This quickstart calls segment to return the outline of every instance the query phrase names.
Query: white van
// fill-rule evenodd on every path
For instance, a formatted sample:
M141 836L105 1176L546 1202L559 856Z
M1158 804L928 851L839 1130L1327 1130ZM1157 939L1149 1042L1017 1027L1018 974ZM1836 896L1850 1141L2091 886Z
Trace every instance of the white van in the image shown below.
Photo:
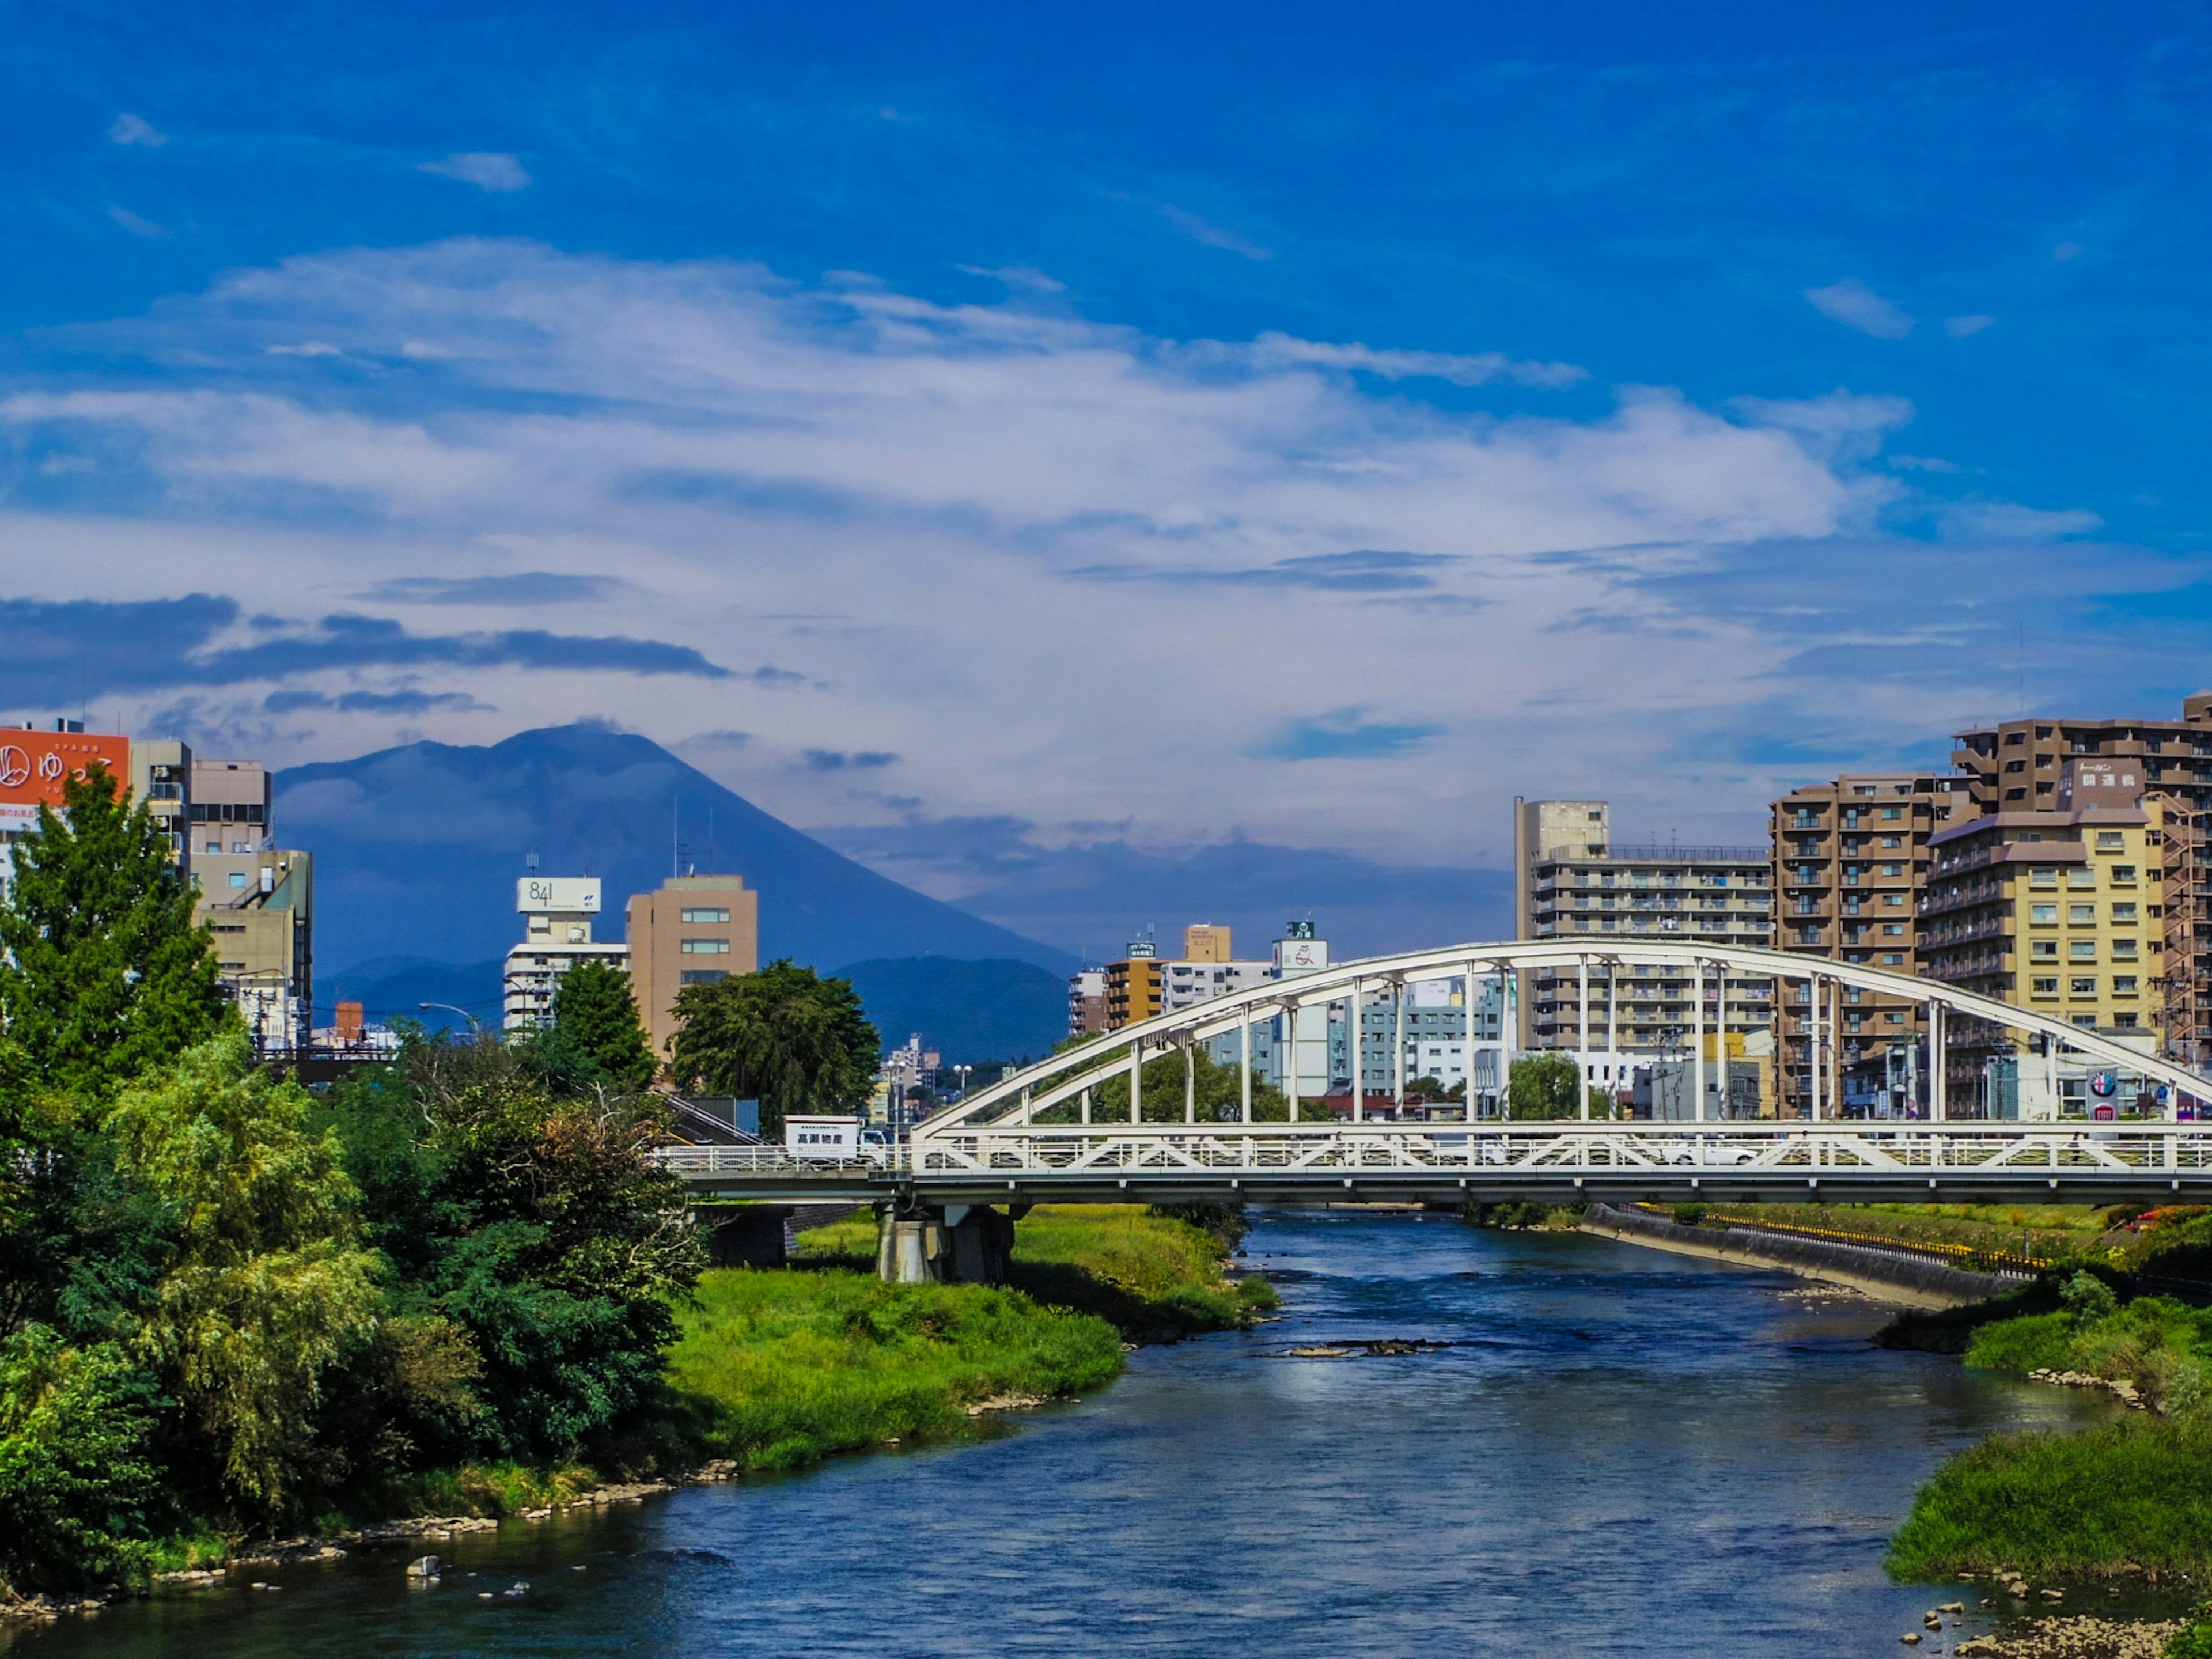
M860 1157L860 1142L861 1120L856 1115L792 1115L787 1117L785 1126L785 1147L792 1158L800 1162L848 1162Z

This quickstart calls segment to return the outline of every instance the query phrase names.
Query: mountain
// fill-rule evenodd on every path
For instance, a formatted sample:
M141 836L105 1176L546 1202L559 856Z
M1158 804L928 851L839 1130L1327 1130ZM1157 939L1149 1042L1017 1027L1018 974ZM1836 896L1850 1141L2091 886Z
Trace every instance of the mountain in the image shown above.
M503 955L520 935L513 887L533 851L544 873L603 877L607 934L618 938L627 896L657 886L670 871L672 823L680 823L702 874L711 836L714 873L737 873L760 893L760 954L817 966L916 956L1017 960L1065 975L1075 958L891 881L776 819L644 738L586 723L525 732L487 748L419 742L346 761L301 766L277 774L273 811L279 839L315 855L317 962L336 970L401 956L428 966L478 963ZM343 971L326 975L333 984L362 977Z
M1028 962L1004 959L966 961L932 957L861 961L838 970L839 975L851 980L886 1050L902 1045L910 1034L921 1034L926 1048L939 1050L946 1064L1044 1056L1067 1031L1067 989L1065 978Z
M461 1028L467 1023L452 1011L457 1007L485 1024L496 1025L501 1015L503 958L459 966L413 957L386 957L363 962L341 972L319 975L315 983L319 1024L329 1024L330 1012L339 1000L360 1000L368 1021L380 1024L397 1016L418 1020L431 1030ZM424 1009L423 1003L447 1006Z

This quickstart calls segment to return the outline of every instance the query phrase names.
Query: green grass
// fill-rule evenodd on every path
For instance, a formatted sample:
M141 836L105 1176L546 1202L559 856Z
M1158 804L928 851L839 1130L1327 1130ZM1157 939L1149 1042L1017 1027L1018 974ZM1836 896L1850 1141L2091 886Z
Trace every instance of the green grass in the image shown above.
M1899 1580L1926 1581L2012 1569L2037 1580L2185 1576L2202 1583L2212 1569L2212 1427L2133 1416L2109 1425L2070 1434L2027 1433L1997 1437L1952 1459L1918 1493L1909 1517L1891 1541L1886 1566Z
M2071 1258L2105 1235L2116 1219L2112 1212L2087 1206L2033 1205L2008 1206L1886 1204L1857 1206L1763 1204L1741 1214L1771 1223L1917 1243L2000 1252L2053 1261ZM1714 1206L1713 1210L1737 1213L1736 1206Z
M792 1468L847 1449L962 1433L971 1425L965 1407L996 1396L1051 1397L1093 1389L1115 1376L1121 1364L1120 1337L1108 1323L1083 1315L1042 1307L1018 1291L984 1286L887 1285L858 1273L725 1270L703 1275L694 1304L679 1310L683 1333L668 1353L668 1380L702 1455L728 1458L750 1471Z
M1039 1302L1097 1315L1136 1339L1152 1339L1240 1327L1278 1303L1273 1288L1255 1275L1232 1283L1225 1276L1234 1224L1210 1228L1136 1206L1039 1205L1017 1224L1012 1266L1013 1284ZM807 1232L799 1239L801 1257L854 1267L872 1266L877 1237L874 1220L863 1216Z

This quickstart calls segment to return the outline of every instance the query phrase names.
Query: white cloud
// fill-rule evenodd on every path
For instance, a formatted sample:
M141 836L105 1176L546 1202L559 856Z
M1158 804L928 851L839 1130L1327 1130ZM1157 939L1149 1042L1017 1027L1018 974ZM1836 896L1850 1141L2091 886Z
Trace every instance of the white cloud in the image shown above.
M1846 277L1827 287L1804 289L1804 298L1826 317L1877 338L1892 340L1905 338L1914 328L1914 319L1856 277Z
M847 822L905 811L846 773L786 764L804 750L897 752L937 813L1011 814L1046 826L1126 822L1139 840L1250 834L1456 864L1498 855L1510 793L1645 790L1688 835L1744 805L1690 768L1654 767L1692 719L1771 704L1787 665L1831 623L1774 603L1717 605L1711 586L1875 531L1899 483L1873 463L1910 405L1846 392L1708 410L1666 388L1630 388L1597 415L1558 414L1552 364L1294 340L1183 343L1017 303L939 305L858 278L806 286L736 263L650 264L565 255L525 243L461 240L424 248L337 252L228 276L206 295L64 339L69 352L167 366L163 390L82 385L0 399L15 453L86 457L105 501L149 501L137 517L94 519L12 496L0 514L0 589L51 598L283 592L295 611L376 609L361 595L388 574L606 576L576 627L558 604L532 612L564 630L665 641L804 678L799 692L749 678L669 691L603 675L458 668L439 685L499 712L450 705L422 716L439 736L480 741L530 722L601 714L670 740L704 729L776 733L715 760L720 775L799 822ZM1439 734L1424 748L1368 760L1358 793L1314 792L1309 769L1268 758L1268 737L1319 710L1368 707ZM276 761L386 741L388 718L332 707L286 722ZM1393 579L1158 584L1143 573L1356 569ZM1466 413L1422 402L1423 380L1500 387L1508 413ZM1920 696L1858 689L1868 720L1942 725ZM1832 705L1836 679L1796 676L1793 695ZM2031 514L2020 534L2079 533Z
M135 114L126 112L118 114L108 130L110 142L118 145L157 148L169 143L168 136L160 131L143 118Z
M118 205L111 205L107 210L108 216L112 222L131 234L149 240L167 239L171 234L166 228Z
M489 193L512 193L524 189L532 182L531 175L523 167L517 155L509 153L464 152L449 155L441 160L416 164L420 171L477 185Z
M2088 534L2102 527L2104 520L2095 513L2081 510L2045 510L2003 501L1966 501L1943 504L1936 511L1938 522L1945 536L1962 539L2021 541L2045 541Z
M1996 320L1993 316L1984 314L1968 314L1949 317L1944 319L1945 332L1952 338L1969 337L1983 331L1994 325Z

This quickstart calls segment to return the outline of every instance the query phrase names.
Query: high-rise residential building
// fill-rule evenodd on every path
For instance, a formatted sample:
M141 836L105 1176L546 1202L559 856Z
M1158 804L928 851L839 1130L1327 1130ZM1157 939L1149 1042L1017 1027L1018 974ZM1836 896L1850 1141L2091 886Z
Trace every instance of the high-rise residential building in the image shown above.
M1723 1047L1764 1046L1771 1024L1773 986L1767 976L1713 969L1702 975L1702 1019L1689 969L1636 963L1636 940L1769 946L1773 943L1772 872L1767 848L1717 846L1615 846L1610 831L1608 804L1601 801L1528 801L1516 797L1515 890L1518 938L1587 939L1593 951L1589 969L1534 969L1522 976L1518 1046L1626 1055L1678 1054L1702 1028L1717 1060Z
M1068 983L1068 1036L1082 1036L1106 1030L1105 975L1103 969L1085 968L1071 975Z
M1851 774L1798 789L1771 804L1770 823L1773 884L1778 901L1775 944L1784 951L1917 974L1917 919L1928 875L1931 834L1972 810L1963 781L1924 772ZM1810 1115L1816 1053L1823 1072L1840 1080L1843 1110L1875 1114L1897 1108L1920 1089L1924 1034L1918 1004L1879 994L1845 989L1840 1010L1814 1009L1801 986L1788 989L1776 1006L1779 1109L1784 1116Z
M1920 954L1925 975L2005 1002L2063 1017L2072 1024L2155 1050L2165 1037L2166 1002L2156 988L2168 969L2160 919L2161 864L2168 825L2193 810L2185 803L2119 783L2136 762L2069 757L2061 763L2048 808L1990 812L1936 830L1921 922ZM1948 1034L1947 1097L1957 1115L1990 1111L1998 1103L2000 1075L2017 1080L2016 1109L2031 1116L2051 1115L2057 1102L2027 1100L2037 1073L2003 1030L1963 1019Z
M2161 888L2155 899L2166 969L2157 984L2165 1047L2171 1056L2194 1066L2212 1062L2212 691L2185 697L2179 720L2037 716L1989 724L1957 733L1953 757L1980 812L2051 810L2059 796L2066 763L2090 759L2114 762L2111 783L2083 786L2160 797L2179 809L2164 811L2158 828Z
M1163 1011L1161 965L1155 945L1150 938L1128 942L1123 957L1107 963L1103 970L1106 1030L1115 1030L1156 1017Z
M516 909L525 919L525 939L509 950L503 974L503 1028L511 1031L544 1027L551 1023L554 999L560 978L579 962L597 959L626 969L630 967L631 945L596 939L593 933L603 903L603 881L597 877L547 877L532 874L517 879Z
M714 982L731 975L753 973L758 967L758 895L734 874L672 877L653 892L632 896L628 905L629 961L634 994L653 1053L665 1061L678 1027L673 1005L685 986Z
M1112 1030L1248 989L1275 975L1272 962L1236 960L1231 956L1231 932L1226 926L1198 922L1185 928L1183 957L1163 960L1150 937L1130 941L1122 957L1106 965L1102 973L1103 1024L1097 1029ZM1071 988L1071 1030L1076 1015L1075 990Z

